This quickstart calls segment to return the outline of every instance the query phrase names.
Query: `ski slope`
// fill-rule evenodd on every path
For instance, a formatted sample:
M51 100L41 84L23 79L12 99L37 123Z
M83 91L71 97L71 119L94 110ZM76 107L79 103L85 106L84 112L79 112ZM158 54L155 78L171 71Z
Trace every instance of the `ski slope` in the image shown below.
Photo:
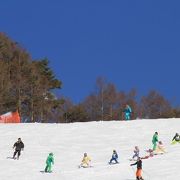
M32 124L0 124L0 130L1 134L0 141L0 162L1 166L0 175L0 180L131 180L135 179L135 172L136 166L131 167L128 159L132 157L134 146L138 145L140 149L140 155L142 156L146 155L145 149L152 148L151 140L155 131L158 131L160 140L164 143L165 147L168 152L166 154L155 156L149 159L143 160L143 176L145 180L176 180L180 179L180 173L179 169L180 165L180 144L170 145L171 140L175 133L180 131L180 119L162 119L158 120L137 120L127 122L123 121L97 122L63 124L40 124L36 123ZM21 155L19 160L10 159L14 151L12 147L19 136L25 144L25 148ZM50 152L54 152L55 163L52 169L54 173L41 173L45 167L45 160ZM77 168L81 161L84 152L88 153L92 160L93 168L79 169ZM111 157L113 149L116 149L119 155L119 164L115 165L108 165L107 163Z

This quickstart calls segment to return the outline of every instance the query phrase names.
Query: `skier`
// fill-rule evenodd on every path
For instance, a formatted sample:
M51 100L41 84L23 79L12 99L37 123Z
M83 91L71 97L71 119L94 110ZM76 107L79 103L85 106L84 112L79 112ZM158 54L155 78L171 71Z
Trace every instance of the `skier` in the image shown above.
M158 140L158 132L154 132L156 133L154 134L152 139L153 147L153 151L156 149Z
M113 150L112 158L110 160L109 164L112 164L112 161L115 161L114 165L115 164L119 163L118 160L118 155L116 151L117 150Z
M126 105L126 107L123 112L124 112L125 118L125 120L130 120L132 111L131 107L128 105Z
M154 153L152 149L147 149L149 150L145 150L148 154L149 155L145 155L144 157L141 157L141 159L147 159L154 156Z
M142 177L142 161L140 157L139 156L137 162L134 163L129 166L137 165L136 176L136 180L144 180Z
M163 154L166 152L164 147L162 141L159 141L156 149L154 152L154 155Z
M134 152L134 156L133 154L132 160L135 160L136 157L138 160L139 155L139 150L138 146L135 146Z
M52 164L54 164L54 160L53 153L49 153L48 157L47 158L46 163L45 172L51 173L52 172L51 167L52 169Z
M79 168L83 167L84 168L92 167L91 166L90 162L91 164L91 158L86 154L88 153L84 153L84 155L80 165L79 164Z
M172 140L171 144L173 144L180 143L180 135L177 133L176 133Z
M15 147L15 151L13 155L13 159L16 159L15 157L17 153L17 161L18 160L21 154L21 150L24 150L24 144L21 139L22 138L18 138L18 141L14 143L13 148L14 149Z

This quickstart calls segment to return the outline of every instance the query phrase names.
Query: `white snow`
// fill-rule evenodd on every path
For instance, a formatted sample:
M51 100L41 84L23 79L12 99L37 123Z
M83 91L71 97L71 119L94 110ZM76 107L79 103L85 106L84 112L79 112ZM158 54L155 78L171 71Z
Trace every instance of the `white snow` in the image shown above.
M179 169L180 165L180 144L172 145L170 144L172 139L176 132L180 132L180 119L163 119L159 120L137 120L125 122L126 121L94 122L82 123L60 124L40 124L36 123L32 124L0 124L0 130L1 134L0 141L0 162L1 166L0 175L0 180L131 180L135 179L135 174L136 166L132 167L130 166L131 162L127 159L132 158L134 146L138 145L140 149L140 155L143 156L146 154L145 149L152 148L152 137L155 131L158 131L160 140L164 143L165 147L168 152L166 154L155 156L149 159L143 160L143 176L145 180L176 180L180 179L180 173ZM14 143L20 136L26 146L19 160L10 159L14 151L12 147ZM41 173L45 167L45 160L50 152L54 152L55 163L53 167L52 166L53 173ZM79 169L77 168L81 161L84 152L88 153L92 160L93 168ZM107 164L111 157L113 148L118 151L120 164L114 165L109 165Z

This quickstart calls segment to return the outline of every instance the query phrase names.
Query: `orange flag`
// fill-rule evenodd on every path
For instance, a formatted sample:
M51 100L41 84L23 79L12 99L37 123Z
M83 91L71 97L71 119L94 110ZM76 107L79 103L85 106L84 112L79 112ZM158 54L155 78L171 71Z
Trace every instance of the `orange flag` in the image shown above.
M14 111L16 112L9 112L4 114L0 116L0 123L20 123L20 117L18 111Z

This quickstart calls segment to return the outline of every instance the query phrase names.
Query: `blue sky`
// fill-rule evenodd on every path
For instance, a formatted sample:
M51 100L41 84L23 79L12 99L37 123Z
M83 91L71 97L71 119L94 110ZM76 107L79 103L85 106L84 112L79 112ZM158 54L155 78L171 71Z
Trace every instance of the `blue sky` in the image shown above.
M69 97L75 102L80 102L94 90L96 78L100 76L106 77L108 81L114 83L119 90L129 91L132 88L136 88L140 95L144 95L152 89L155 89L165 96L174 103L180 104L180 85L179 81L180 57L180 1L176 0L172 1L162 0L158 1L134 0L61 0L33 0L29 1L19 0L2 0L0 8L0 27L1 31L6 33L9 37L18 42L29 51L34 59L38 59L46 57L50 60L50 64L58 78L63 81L63 88L58 93Z

